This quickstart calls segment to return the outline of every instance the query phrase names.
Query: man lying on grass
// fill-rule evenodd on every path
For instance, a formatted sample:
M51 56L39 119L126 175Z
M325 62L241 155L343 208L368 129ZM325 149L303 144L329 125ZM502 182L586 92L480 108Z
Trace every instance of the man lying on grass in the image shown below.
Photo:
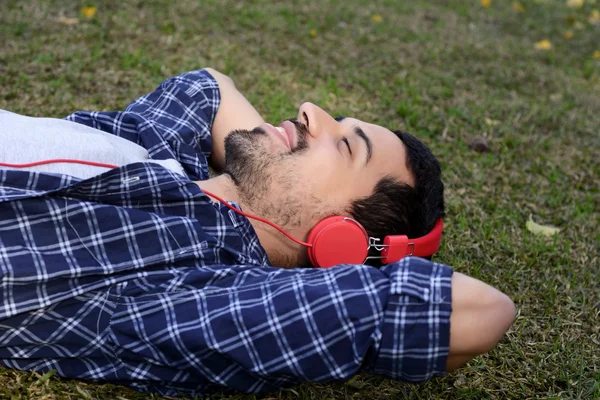
M413 136L350 118L335 119L313 104L302 104L296 118L276 128L266 123L227 77L209 68L173 77L120 112L76 112L64 120L27 117L0 111L0 162L11 165L0 168L0 363L9 368L40 371L56 370L59 376L112 382L169 395L184 393L191 395L233 389L248 392L272 391L306 381L346 380L360 371L418 383L452 370L495 346L513 322L514 306L510 299L490 286L423 258L409 257L384 265L342 264L327 268L298 268L310 265L307 249L266 224L246 218L214 198L222 197L233 207L270 220L304 241L314 225L330 215L347 215L361 223L370 238L404 234L413 239L428 234L445 211L439 164L429 150ZM53 159L88 160L92 165L58 162L23 168L23 164ZM209 178L209 166L223 174ZM382 247L373 246L371 257Z

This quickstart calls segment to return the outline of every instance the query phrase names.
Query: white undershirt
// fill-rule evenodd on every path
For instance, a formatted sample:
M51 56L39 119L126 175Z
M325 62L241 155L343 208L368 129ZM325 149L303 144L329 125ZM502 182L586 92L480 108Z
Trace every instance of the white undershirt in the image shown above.
M149 159L147 150L140 146L127 140L81 124L61 119L28 117L0 109L0 162L15 164L23 164L42 160L64 158L90 161L120 166L137 162L151 162L159 164L175 172L185 176L182 166L175 159L159 160ZM109 170L109 168L68 163L54 163L20 169L24 170L71 175L79 178L86 179L97 175Z

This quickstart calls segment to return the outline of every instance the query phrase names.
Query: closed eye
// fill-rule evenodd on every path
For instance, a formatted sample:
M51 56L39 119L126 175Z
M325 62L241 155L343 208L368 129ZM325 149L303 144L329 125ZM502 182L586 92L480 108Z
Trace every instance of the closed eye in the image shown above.
M351 156L352 156L352 150L350 146L349 141L348 142L347 138L343 138L342 140L346 145Z

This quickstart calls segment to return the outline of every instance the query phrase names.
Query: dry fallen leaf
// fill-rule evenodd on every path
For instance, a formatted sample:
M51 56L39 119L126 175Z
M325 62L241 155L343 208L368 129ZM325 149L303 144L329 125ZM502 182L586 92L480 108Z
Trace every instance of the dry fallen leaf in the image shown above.
M550 50L552 47L552 45L550 41L546 39L540 41L535 44L535 48L539 50Z
M532 220L532 216L530 214L529 219L526 223L527 230L536 235L551 236L558 233L561 229L553 226L547 225L541 225L536 223Z
M567 31L563 33L563 37L568 40L572 38L574 34L572 30L567 30Z
M82 7L81 9L81 13L86 19L90 19L95 15L97 11L97 7L93 6L88 6L90 7Z
M467 144L468 144L469 148L477 152L482 153L491 151L491 149L489 143L487 139L483 137L475 137L471 139L470 139Z
M490 126L496 126L500 124L500 121L491 119L486 117L485 119L485 123Z
M61 16L57 18L57 22L61 24L69 26L77 24L80 21L76 18L72 18L63 16Z
M459 375L456 380L455 379L454 386L457 387L464 386L467 382L467 377L466 379L465 375Z
M583 6L584 2L584 0L567 0L566 5L570 8L580 8Z
M562 100L563 99L563 95L560 93L554 93L549 96L550 100L554 102L558 102Z
M600 11L596 9L592 10L588 19L588 22L593 25L600 25Z
M518 1L513 1L512 3L512 7L513 11L517 12L522 13L526 11L524 6Z

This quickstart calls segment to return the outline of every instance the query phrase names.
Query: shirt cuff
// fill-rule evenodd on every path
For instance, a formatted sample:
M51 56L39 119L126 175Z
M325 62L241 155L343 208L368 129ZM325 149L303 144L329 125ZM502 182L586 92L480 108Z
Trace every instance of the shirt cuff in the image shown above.
M453 271L450 267L415 257L408 257L398 262L382 268L383 273L389 273L391 285L388 306L384 313L381 331L381 343L378 351L371 364L373 373L398 380L412 382L420 382L428 380L435 376L445 375L450 342L450 317L452 309L451 280Z

